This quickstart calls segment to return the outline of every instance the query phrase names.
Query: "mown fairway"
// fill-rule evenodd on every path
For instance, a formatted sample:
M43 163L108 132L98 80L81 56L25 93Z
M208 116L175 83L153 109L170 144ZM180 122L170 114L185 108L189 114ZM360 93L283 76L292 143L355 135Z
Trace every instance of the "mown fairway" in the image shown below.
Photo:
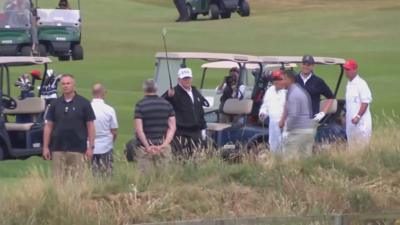
M60 73L71 73L77 76L79 92L89 97L90 86L96 82L105 83L109 90L108 102L117 109L120 125L120 134L117 144L116 151L120 153L125 142L132 136L133 129L132 125L133 107L136 101L142 97L141 86L143 80L153 76L155 52L162 51L161 28L168 27L168 42L170 51L202 51L243 53L259 55L301 55L305 53L317 55L357 59L360 64L360 73L370 84L374 97L372 109L376 116L380 116L384 113L400 112L398 85L398 59L400 59L400 2L396 0L377 0L373 1L363 0L304 0L300 1L294 0L281 1L275 0L251 0L252 16L248 18L242 18L237 15L228 20L210 21L204 20L187 23L174 23L176 12L171 1L161 0L102 0L90 1L82 1L83 21L83 44L85 51L85 60L81 62L54 63L51 67ZM36 157L25 161L10 161L0 162L0 184L16 180L33 165L42 165L43 161ZM336 78L336 70L317 69L317 73L322 75L332 86ZM345 83L343 81L340 95L343 96ZM194 67L195 72L199 74L200 70ZM218 82L219 78L208 82ZM18 78L15 73L13 79Z

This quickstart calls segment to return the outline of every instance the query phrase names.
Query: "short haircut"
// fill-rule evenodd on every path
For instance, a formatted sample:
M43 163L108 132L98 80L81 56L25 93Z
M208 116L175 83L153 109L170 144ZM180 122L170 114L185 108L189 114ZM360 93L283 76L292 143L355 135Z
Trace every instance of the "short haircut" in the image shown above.
M62 74L61 79L66 77L73 78L71 79L75 80L75 77L71 74Z
M296 80L296 76L293 70L285 70L284 73L284 75L288 77L292 82L295 82Z
M93 96L97 96L104 95L106 93L106 89L104 85L100 83L96 83L95 85L94 83L92 90L92 94Z
M158 88L156 82L155 83L154 79L147 79L143 84L143 88L144 92L149 93L153 93L157 92Z

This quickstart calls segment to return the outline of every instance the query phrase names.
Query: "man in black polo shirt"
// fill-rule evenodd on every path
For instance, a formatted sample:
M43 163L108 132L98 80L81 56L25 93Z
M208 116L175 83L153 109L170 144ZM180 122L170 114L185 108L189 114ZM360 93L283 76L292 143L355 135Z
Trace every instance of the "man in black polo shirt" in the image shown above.
M75 80L72 75L66 74L61 77L61 82L63 95L51 103L48 109L43 137L43 156L45 160L53 160L52 170L54 178L61 179L66 176L76 177L82 174L85 164L85 155L89 160L93 154L95 130L94 125L95 115L89 101L75 92Z
M314 120L318 122L322 120L325 116L327 112L332 104L334 97L333 93L324 81L320 78L314 74L314 69L315 61L313 56L309 55L304 55L302 59L302 68L300 73L296 77L296 82L308 92L311 98L312 106L312 116ZM328 100L323 107L320 112L320 108L321 94Z
M144 84L145 97L136 104L134 117L135 119L135 125L137 145L136 155L139 167L142 172L146 172L151 166L165 166L172 158L171 149L170 144L175 134L176 126L175 114L171 104L163 98L157 96L157 87L153 79L149 79Z

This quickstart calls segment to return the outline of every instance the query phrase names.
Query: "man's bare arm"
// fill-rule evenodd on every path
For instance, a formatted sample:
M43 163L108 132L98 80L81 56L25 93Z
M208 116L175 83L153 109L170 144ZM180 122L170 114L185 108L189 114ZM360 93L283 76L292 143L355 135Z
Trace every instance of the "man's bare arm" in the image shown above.
M50 140L50 136L52 132L53 128L53 122L49 121L48 120L45 124L43 136L43 149L42 154L44 159L46 160L50 160L51 158L49 147Z
M117 138L117 129L112 129L110 130L111 132L113 137L113 141L115 142Z
M88 138L89 146L90 148L94 146L95 134L95 128L94 121L89 121L86 123L87 127Z
M88 147L85 154L88 159L91 159L93 156L94 146L95 132L95 128L94 121L90 121L86 122L88 137Z
M165 139L161 147L164 147L170 144L173 139L176 129L176 120L175 116L170 116L168 120L168 128Z
M367 103L361 103L360 109L359 110L358 115L361 117L364 115L368 108L369 104Z
M148 142L148 141L143 129L143 123L142 119L135 119L134 124L135 122L135 128L136 134L140 142L142 143L146 150L149 149L150 145Z
M352 119L352 123L354 124L358 124L361 119L361 118L365 113L368 108L368 105L370 104L366 103L361 103L361 105L358 113L356 114L358 115L354 115L354 117Z
M323 111L326 115L327 113L328 112L330 108L333 103L334 99L327 99L321 111L322 113Z

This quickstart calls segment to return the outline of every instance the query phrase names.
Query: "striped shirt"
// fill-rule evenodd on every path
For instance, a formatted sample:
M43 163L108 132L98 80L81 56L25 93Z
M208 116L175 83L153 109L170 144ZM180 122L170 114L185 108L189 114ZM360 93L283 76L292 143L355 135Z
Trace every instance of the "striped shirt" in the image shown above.
M134 119L142 119L143 125L143 130L147 138L152 144L157 145L162 144L164 138L168 129L168 121L169 117L175 116L173 108L171 104L163 98L159 97L155 95L146 96L136 104ZM137 139L139 144L143 146L138 138Z

